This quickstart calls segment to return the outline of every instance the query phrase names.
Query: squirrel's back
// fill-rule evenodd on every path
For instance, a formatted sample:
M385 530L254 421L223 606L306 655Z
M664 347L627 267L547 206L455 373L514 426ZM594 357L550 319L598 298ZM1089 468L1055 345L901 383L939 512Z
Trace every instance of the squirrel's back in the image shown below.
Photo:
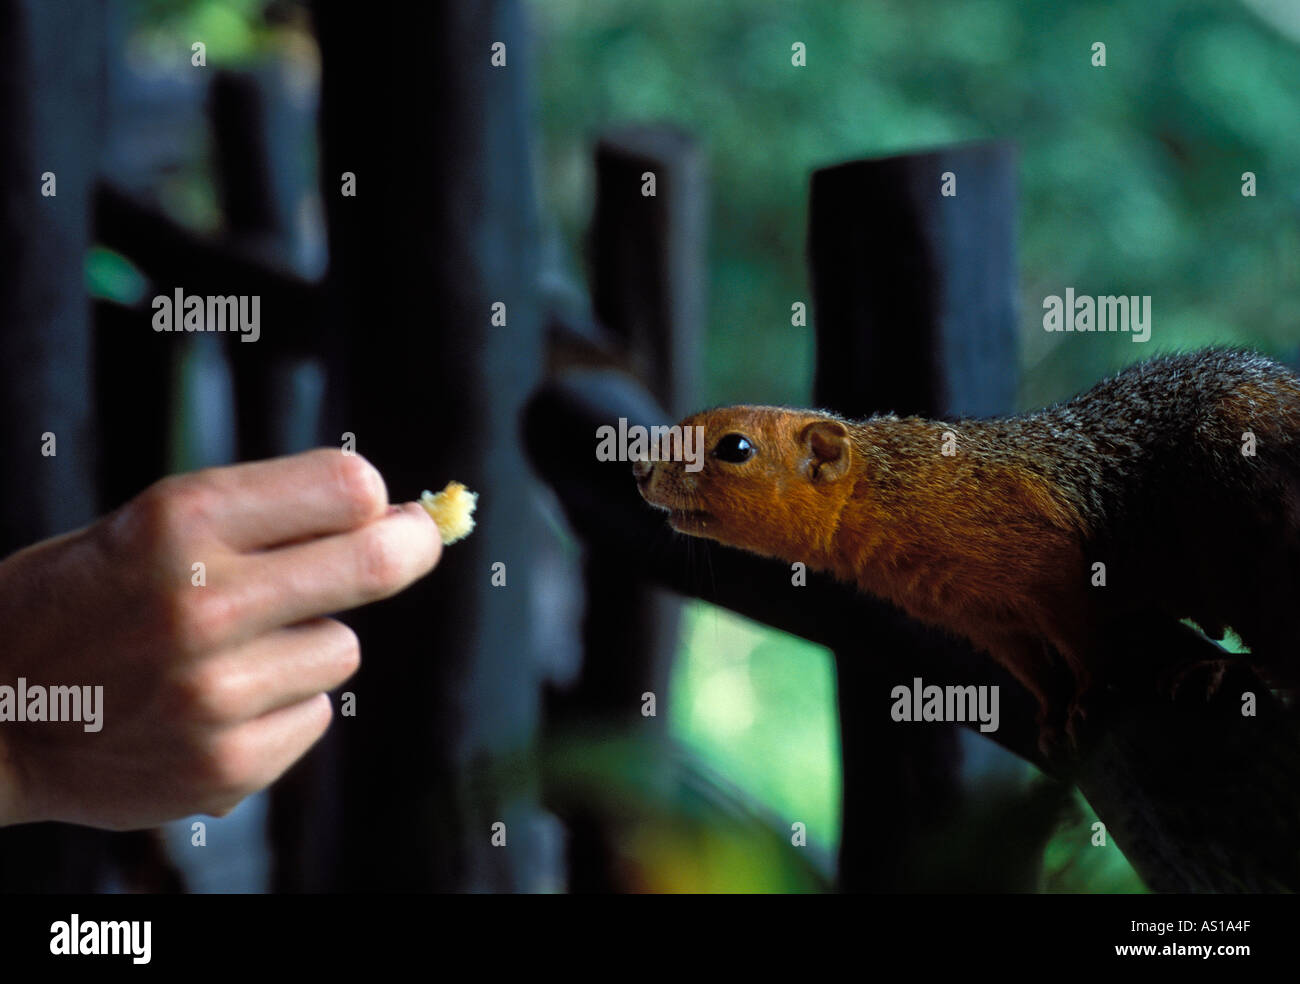
M990 423L989 440L1015 447L1026 465L1053 479L1096 534L1124 535L1134 523L1150 524L1169 512L1235 500L1242 506L1287 492L1289 484L1300 478L1300 380L1289 370L1258 354L1226 348L1158 357L1130 367L1072 399L1040 411ZM1203 513L1198 524L1202 528L1214 518Z
M1023 468L1048 482L1081 518L1083 553L1088 565L1102 564L1102 583L1094 586L1099 610L1160 610L1175 617L1191 617L1216 637L1225 625L1236 629L1265 664L1298 663L1300 635L1289 627L1292 608L1300 597L1300 380L1292 371L1260 355L1228 348L1154 358L1126 369L1072 399L1037 412L971 424L983 446L1000 447Z

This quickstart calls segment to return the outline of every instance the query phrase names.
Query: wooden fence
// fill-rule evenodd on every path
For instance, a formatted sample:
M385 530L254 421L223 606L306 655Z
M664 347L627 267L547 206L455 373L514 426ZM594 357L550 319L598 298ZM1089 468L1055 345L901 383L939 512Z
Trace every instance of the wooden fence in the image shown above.
M608 844L579 817L552 816L532 749L566 722L597 720L644 728L636 710L642 691L665 692L680 597L702 598L832 649L839 678L845 806L838 882L843 889L907 889L906 846L944 811L956 782L953 727L886 727L887 684L914 677L1003 687L1002 725L993 740L1039 765L1031 699L992 661L823 576L792 592L787 567L717 546L707 576L639 498L626 466L595 460L595 428L623 417L646 426L673 422L698 400L706 188L699 154L684 135L657 127L617 131L598 145L590 317L554 305L542 282L540 228L531 190L526 34L517 2L490 3L421 5L403 11L405 30L457 53L507 43L512 69L498 72L483 58L392 58L389 21L318 5L317 24L324 64L320 179L329 227L330 271L321 284L252 246L286 214L274 100L263 101L265 80L228 79L211 103L233 235L215 242L176 226L83 154L60 169L58 202L35 257L3 297L8 350L30 360L3 396L5 546L58 532L133 494L166 470L174 358L140 310L97 304L93 326L77 293L84 249L93 240L125 253L161 289L262 296L263 336L256 345L225 344L237 398L233 428L239 458L340 441L345 430L383 471L396 498L454 476L483 491L480 532L448 553L433 578L353 617L366 648L357 719L336 720L326 740L271 791L276 890L533 890L608 887ZM825 168L812 176L809 241L817 346L816 402L854 416L885 409L937 413L1007 411L1015 391L1014 156L993 144ZM1149 887L1164 891L1300 889L1300 735L1257 679L1238 679L1261 696L1259 717L1245 722L1232 706L1194 707L1112 696L1097 740L1060 780L1078 784ZM106 110L83 80L102 76L103 5L71 17L57 6L21 2L4 74L14 138L10 182L26 189L53 154L104 128ZM130 854L138 838L45 826L0 832L3 888L87 891L102 886L105 856ZM1135 660L1152 651L1187 661L1217 655L1217 647L1177 624L1137 622L1109 644ZM75 437L52 468L33 466L27 422L36 411ZM556 585L585 601L587 620L567 642L541 630ZM546 520L546 502L558 501L583 547L581 565L566 560ZM328 383L323 394L286 400L286 381L318 362ZM47 63L58 38L79 55L35 87L22 74ZM519 780L503 791L472 778L498 762L521 762ZM508 852L490 847L489 824L505 819L513 833ZM961 175L957 200L935 195L943 170ZM15 255L35 217L5 225ZM358 174L357 198L337 194L342 171ZM638 195L644 169L660 177L655 199ZM488 580L495 563L505 563L507 589ZM505 304L507 325L490 322L495 303ZM29 113L39 99L67 111ZM245 132L230 119L262 121Z

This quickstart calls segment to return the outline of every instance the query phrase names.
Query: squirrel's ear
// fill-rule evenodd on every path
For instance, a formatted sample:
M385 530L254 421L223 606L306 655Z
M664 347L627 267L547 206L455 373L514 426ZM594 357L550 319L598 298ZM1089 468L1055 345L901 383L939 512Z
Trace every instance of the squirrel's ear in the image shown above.
M851 444L847 428L839 421L823 419L808 423L800 433L800 442L806 457L806 473L813 482L826 482L838 480L848 473L851 466Z

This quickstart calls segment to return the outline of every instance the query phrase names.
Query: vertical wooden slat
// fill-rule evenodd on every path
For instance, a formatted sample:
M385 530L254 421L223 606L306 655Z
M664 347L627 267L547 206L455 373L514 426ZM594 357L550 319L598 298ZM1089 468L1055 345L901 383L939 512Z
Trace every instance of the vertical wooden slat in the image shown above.
M597 143L595 166L595 205L588 243L594 315L619 351L618 356L666 406L681 414L696 401L698 364L703 327L704 234L707 212L704 167L694 140L671 127L643 126L612 131ZM641 752L655 761L646 774L667 776L663 740L667 733L669 676L678 641L681 601L677 596L621 573L622 562L593 541L585 551L584 661L576 682L548 703L548 715L556 730L594 726L621 729L643 741ZM572 811L564 817L571 833L571 888L576 891L610 891L618 888L608 835L599 816ZM630 463L610 462L602 466L631 482ZM641 714L644 694L654 694L657 714L649 718ZM594 454L595 432L587 439Z
M272 61L253 71L218 70L214 78L209 102L217 180L228 242L291 270L300 233L291 219L299 202L310 188L314 175L306 164L303 145L310 136L310 105L297 104L286 93L287 82L280 62ZM282 325L262 320L260 340L248 344L237 336L226 336L219 357L232 369L237 455L242 460L254 460L299 452L322 441L323 370L320 356L305 353L302 345L286 345ZM325 788L337 756L337 741L329 741L290 768L272 788L264 792L266 831L254 828L264 814L255 812L228 836L245 835L244 852L262 852L265 834L269 842L270 887L273 891L311 888L316 877L308 847L317 846L312 828L318 826L325 837L335 834ZM327 350L331 339L318 327L319 349Z
M622 346L639 375L659 401L676 418L696 409L705 311L705 251L708 204L707 182L702 153L692 137L667 125L644 125L613 130L597 142L595 169L595 208L588 242L594 316ZM647 174L654 176L655 195L644 194Z
M547 617L535 605L530 562L540 530L533 483L519 449L517 413L540 373L541 326L536 304L538 243L526 108L527 57L520 6L511 0L473 4L435 4L357 12L325 2L315 8L323 56L323 189L329 222L331 311L347 342L344 361L332 367L328 434L355 433L358 450L380 468L396 501L455 478L480 492L477 531L446 551L436 572L398 597L357 613L353 620L363 645L363 669L347 688L358 695L358 714L334 721L341 748L342 888L502 891L554 884L555 851L527 774L509 788L487 780L497 764L527 753L538 727L540 665L532 619ZM394 51L394 17L404 37L438 39L431 57L401 57ZM340 196L340 175L347 170L357 175L357 197ZM508 847L492 847L490 824L507 823ZM506 587L491 586L492 564L505 563ZM491 324L493 303L505 303L507 325ZM496 42L505 44L506 66L489 61Z
M847 163L817 171L812 178L809 253L818 341L815 398L856 419L877 412L986 416L1009 411L1014 405L1017 381L1015 230L1016 210L1015 154L1009 144L970 144L926 153ZM942 175L955 175L956 196L941 196Z
M815 403L857 419L883 410L937 416L956 414L985 415L1012 410L1017 378L1014 153L1004 144L982 144L878 160L856 161L814 172L811 189L809 244L817 344ZM960 756L956 726L901 729L883 711L891 687L904 681L871 657L881 638L863 624L860 646L836 649L844 790L840 882L844 889L905 890L910 839L949 811L955 802ZM946 171L955 176L956 197L940 195Z
M697 372L703 331L704 231L707 209L703 163L694 141L673 128L644 126L610 133L597 143L595 170L596 200L589 240L594 314L647 387L675 413L684 413L697 399ZM658 589L611 576L611 563L596 542L587 552L587 612L584 669L568 703L572 712L661 730L667 717L643 718L640 713L642 693L652 692L666 706L668 676L677 642L680 601ZM630 480L630 463L612 461L604 467L626 473ZM645 195L646 174L654 174L655 194Z
M68 6L29 0L1 0L0 13L0 123L5 147L0 159L0 371L0 556L33 542L75 528L92 519L97 506L90 305L84 286L84 262L90 242L90 199L103 120L103 53L104 5L98 1ZM0 890L21 892L44 891L82 892L98 890L110 834L60 825L41 824L0 830ZM42 173L55 173L57 196L41 196ZM42 433L57 435L57 455L41 455Z

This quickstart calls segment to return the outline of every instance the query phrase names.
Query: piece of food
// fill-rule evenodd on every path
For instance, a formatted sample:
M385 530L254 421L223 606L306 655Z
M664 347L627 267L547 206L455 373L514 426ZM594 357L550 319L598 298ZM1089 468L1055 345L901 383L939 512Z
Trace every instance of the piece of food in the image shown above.
M461 483L453 481L435 495L426 489L421 495L420 502L438 527L444 545L452 544L468 536L474 530L475 522L472 515L476 507L478 494L470 491Z

